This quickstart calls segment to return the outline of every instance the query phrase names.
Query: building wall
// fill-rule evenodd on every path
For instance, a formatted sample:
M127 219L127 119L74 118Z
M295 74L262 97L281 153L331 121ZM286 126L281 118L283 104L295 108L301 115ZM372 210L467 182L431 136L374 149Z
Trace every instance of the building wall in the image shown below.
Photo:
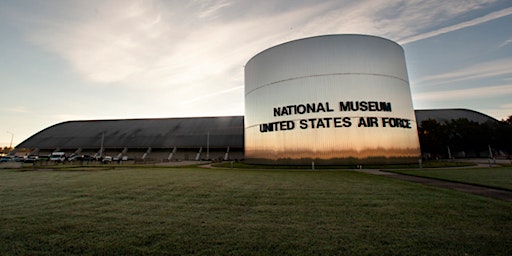
M389 40L377 37L360 35L328 35L298 40L279 45L266 50L253 57L245 67L245 157L248 162L257 163L309 164L314 161L318 164L377 163L408 162L416 161L421 156L403 49L397 44Z

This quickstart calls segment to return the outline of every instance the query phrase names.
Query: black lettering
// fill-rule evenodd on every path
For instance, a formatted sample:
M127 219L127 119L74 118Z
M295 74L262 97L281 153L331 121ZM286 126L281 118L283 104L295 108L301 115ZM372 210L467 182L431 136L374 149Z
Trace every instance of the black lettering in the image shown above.
M358 127L365 126L363 127L367 127L366 121L364 117L360 117L359 120L359 121Z
M369 128L370 127L379 127L378 122L378 118L376 117L368 117Z
M312 118L314 119L307 119L309 120L311 124L311 128L314 128L312 129L316 128L315 125L314 121L317 119Z
M276 122L260 124L259 127L261 133L267 132L280 131L293 130L295 127L295 122L293 121L279 121L281 122Z
M288 109L288 111L290 115L292 114L296 114L296 107L295 105L291 105L287 107Z
M383 117L382 119L383 127L399 128L409 129L413 128L411 126L411 120L407 119L397 118L393 118Z
M288 107L283 107L282 110L281 115L289 115Z
M300 105L298 105L297 108L297 113L300 114L304 114L306 111L306 107L302 104Z
M271 132L274 131L274 124L276 123L270 123L266 124L266 130L267 132Z
M389 122L389 118L385 117L383 117L382 120L383 127L387 127L387 125Z
M351 105L352 102L350 102L346 101L348 102L343 103L345 102L340 102L340 111L350 111L352 110Z
M286 130L287 130L287 122L279 122L278 125L279 123L279 128L281 131Z
M302 129L306 129L308 128L307 121L306 119L302 119L298 122L300 123L300 128Z
M368 102L369 106L369 111L373 112L376 111L377 111L376 106L377 106L376 102L372 101L373 102Z
M287 121L287 129L289 130L293 130L295 127L295 122L293 121Z
M326 112L324 107L322 103L318 103L318 107L316 112Z
M316 111L315 107L316 107L314 103L312 104L306 104L306 109L307 113L316 112L315 109Z
M340 111L368 111L373 112L377 111L386 112L392 112L391 103L389 102L365 101L355 101L357 102L350 101L346 101L344 102L339 102L339 105Z
M368 109L368 103L365 101L361 102L357 102L359 105L359 109L362 111L367 111Z
M325 121L327 129L328 128L330 128L330 121L334 118L323 118L324 122Z
M392 111L391 107L391 103L389 102L380 102L380 108L381 110L379 111L390 112Z
M351 122L351 118L349 117L344 117L343 120L343 124L344 122L343 126L346 127L351 127L352 123Z
M267 132L268 128L268 124L260 124L259 128L260 126L260 132L263 133L263 132Z
M326 128L324 122L323 123L322 119L317 119L317 128Z
M326 104L326 111L329 112L333 112L334 110L330 108L329 103L329 102L324 103Z
M342 120L342 118L340 117L335 117L337 118L333 118L334 126L335 128L339 128L343 127Z
M274 108L274 116L276 117L277 116L281 116L280 111L280 107L276 107L278 108Z

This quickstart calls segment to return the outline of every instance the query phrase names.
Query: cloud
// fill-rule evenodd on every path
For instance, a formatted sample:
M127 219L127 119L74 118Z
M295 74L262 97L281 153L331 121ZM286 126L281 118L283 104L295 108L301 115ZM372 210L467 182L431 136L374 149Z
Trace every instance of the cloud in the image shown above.
M499 48L502 48L509 45L512 45L512 38L509 39L505 41L501 44L497 47Z
M504 104L500 106L501 108L506 109L512 109L512 103L507 103L509 104Z
M233 4L228 0L194 0L193 2L198 5L199 5L199 10L198 17L201 18L206 18L218 15L220 10Z
M147 50L152 48L161 50L160 54L166 54L167 48L161 43L170 41L165 36L171 29L164 21L158 9L154 6L135 1L127 1L121 6L109 4L96 4L80 12L71 8L77 16L77 20L69 20L61 16L55 17L53 21L40 23L43 25L36 25L36 29L30 32L30 37L32 41L60 55L70 63L76 71L92 82L103 83L110 83L120 81L129 81L152 66L152 61L160 55L155 51Z
M287 4L287 8L281 8L280 3L266 2L255 4L251 1L207 0L203 1L195 0L191 2L150 0L146 1L128 0L122 2L114 1L58 2L40 2L43 12L23 13L17 20L25 23L26 31L32 42L57 54L69 62L76 72L93 84L119 85L135 88L142 87L184 89L185 87L200 88L208 87L205 93L228 90L243 84L243 65L255 54L274 45L299 38L324 34L343 33L373 34L404 42L410 42L487 21L511 13L512 7L470 21L425 33L420 33L455 17L483 7L488 1L472 0L463 4L444 1L401 1L397 0L383 1L327 1L315 4L305 1L298 1L296 5Z
M430 85L451 83L461 81L479 79L499 76L504 75L512 75L512 59L499 59L497 60L481 63L467 67L462 69L456 70L441 74L425 77L419 79L414 82L416 84L426 84Z
M460 23L446 27L417 35L400 40L398 43L405 44L425 39L454 31L465 28L478 25L487 22L510 15L512 14L512 7L508 7L510 8L503 9L486 15L481 17L476 18L472 20Z
M427 83L431 84L435 84L452 83L450 82L469 80L485 78L503 75L512 74L512 59L500 59L492 61L474 65L461 69L452 71L450 72L427 77L418 79L415 83L422 84Z
M7 112L16 113L31 113L31 111L26 109L24 106L15 106L13 107L3 108L1 109Z
M461 99L465 99L465 100L477 98L493 97L494 96L512 95L512 85L499 85L493 86L479 88L463 89L459 90L439 91L431 92L417 93L413 94L413 100L422 100L434 102L435 101L440 101Z
M244 87L242 86L237 86L239 87L235 87L220 91L211 93L209 94L201 94L198 96L187 100L183 103L191 103L195 102L209 98L232 92L235 91L243 91Z

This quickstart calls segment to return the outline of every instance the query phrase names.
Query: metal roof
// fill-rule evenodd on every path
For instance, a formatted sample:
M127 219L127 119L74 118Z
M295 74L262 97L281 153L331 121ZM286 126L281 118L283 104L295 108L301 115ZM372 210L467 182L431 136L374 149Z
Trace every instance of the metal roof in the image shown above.
M100 148L103 142L104 148L171 148L175 147L182 148L193 148L206 147L208 142L210 148L221 147L244 147L244 116L227 116L222 117L175 118L157 119L132 119L110 120L70 121L57 124L42 130L19 144L16 148L29 148L52 149Z
M416 120L419 126L421 122L430 119L436 120L437 122L442 123L462 118L466 118L470 121L481 123L489 122L497 122L497 120L489 116L482 113L467 109L431 109L427 110L415 110Z

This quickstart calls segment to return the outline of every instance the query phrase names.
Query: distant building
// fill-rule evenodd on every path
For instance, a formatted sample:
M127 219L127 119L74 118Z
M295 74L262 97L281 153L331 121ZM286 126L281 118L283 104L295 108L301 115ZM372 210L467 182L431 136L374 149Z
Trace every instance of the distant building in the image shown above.
M426 109L422 110L415 110L416 116L416 120L419 126L421 122L427 120L432 119L430 120L435 120L439 123L443 123L462 118L469 119L467 120L479 123L494 122L499 121L494 118L479 112L471 110L465 109Z

